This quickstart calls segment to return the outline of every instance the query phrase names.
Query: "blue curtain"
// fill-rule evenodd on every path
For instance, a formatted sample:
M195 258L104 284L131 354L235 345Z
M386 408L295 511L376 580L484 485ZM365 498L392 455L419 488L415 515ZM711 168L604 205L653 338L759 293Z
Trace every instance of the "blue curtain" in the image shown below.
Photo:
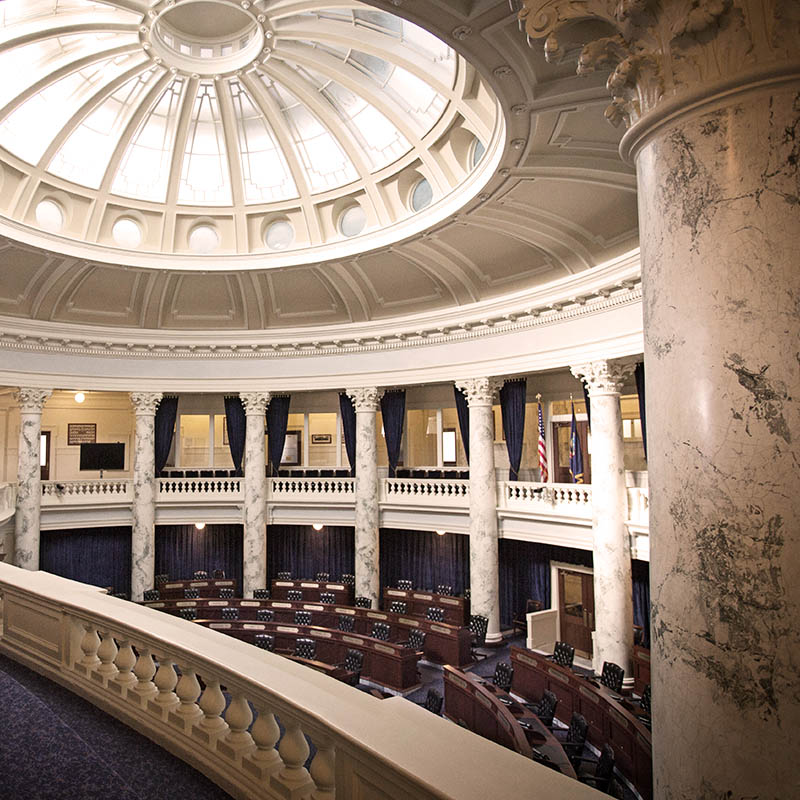
M456 594L462 594L465 588L469 587L469 536L450 532L440 536L434 532L410 530L380 529L380 573L381 595L385 586L396 586L398 579L410 579L416 588L435 590L437 584L450 584Z
M87 529L47 531L41 531L40 556L40 569L70 579L102 587L113 587L115 592L130 593L131 559L131 529L128 525Z
M356 462L356 413L351 399L344 391L339 394L340 411L342 422L342 428L351 476L355 476Z
M469 465L469 414L467 398L464 394L458 387L454 385L454 395L459 427L466 458Z
M647 458L646 420L645 383L645 367L644 362L637 362L634 373L637 391L644 451L645 461Z
M526 379L522 378L518 380L506 381L500 391L499 395L501 407L503 428L506 441L510 465L509 480L514 481L518 480L523 445L525 412L526 388Z
M271 397L266 414L267 421L268 443L268 459L270 466L270 475L277 476L281 461L284 447L287 428L290 402L291 398L287 395Z
M178 396L164 396L161 400L155 413L154 430L155 473L157 477L166 464L170 452L174 431L178 402Z
M643 628L643 646L650 648L650 596L649 563L638 560L632 560L633 606L634 624Z
M405 390L392 390L384 392L380 402L389 468L388 474L390 478L395 476L400 453L405 413Z
M320 531L316 531L310 526L270 525L268 529L267 546L268 581L275 579L279 571L288 571L298 578L314 578L317 572L328 572L333 580L337 580L344 573L354 574L355 566L354 531L352 527L326 526Z
M587 418L587 422L589 430L591 430L591 413L590 398L587 386L585 382L581 381L583 395L585 403L586 409Z
M196 570L206 570L210 573L216 569L224 570L227 578L236 579L236 592L240 597L242 593L243 565L243 525L225 524L206 525L203 530L197 530L194 525L156 525L155 538L155 574L168 574L173 579L190 579Z
M224 400L225 406L226 424L231 455L235 469L235 476L242 476L242 462L245 444L246 430L246 417L242 402L239 396L226 396Z

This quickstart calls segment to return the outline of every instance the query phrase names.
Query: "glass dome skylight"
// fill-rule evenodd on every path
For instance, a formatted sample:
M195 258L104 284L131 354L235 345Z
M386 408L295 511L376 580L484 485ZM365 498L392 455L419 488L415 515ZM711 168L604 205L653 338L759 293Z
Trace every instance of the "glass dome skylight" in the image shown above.
M112 233L122 217L141 230L136 253L204 254L204 258L259 254L291 264L291 253L341 244L340 213L356 204L364 213L363 238L394 227L394 241L409 233L406 223L417 211L404 199L423 178L431 188L430 215L441 199L443 214L453 213L457 191L467 185L471 196L480 188L472 161L475 142L497 151L502 145L502 123L494 98L475 71L444 42L397 16L353 2L321 9L300 0L164 0L152 4L143 0L6 0L0 6L0 166L4 180L21 173L30 178L25 193L1 211L7 219L37 226L36 204L47 201L60 207L65 221L58 235L120 250L137 239ZM282 247L268 247L264 232L278 216L289 224L294 236ZM200 218L219 240L216 247L199 250L188 241ZM411 226L422 229L431 218Z

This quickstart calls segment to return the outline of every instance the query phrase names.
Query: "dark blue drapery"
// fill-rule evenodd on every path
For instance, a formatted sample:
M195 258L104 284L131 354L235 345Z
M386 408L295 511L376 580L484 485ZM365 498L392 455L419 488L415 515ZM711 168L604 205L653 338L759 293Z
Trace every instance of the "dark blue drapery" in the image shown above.
M207 525L203 530L197 530L194 525L156 525L155 536L155 574L168 574L172 579L190 579L196 570L207 570L210 575L215 568L224 570L227 578L236 579L236 592L240 597L242 592L243 564L243 526L232 524Z
M638 560L632 560L633 605L634 621L635 625L642 627L643 631L643 646L650 648L650 596L649 563Z
M356 464L356 413L351 399L344 391L339 394L340 411L342 422L342 427L348 461L350 465L350 472L351 476L355 476Z
M41 531L40 569L70 579L102 587L113 587L114 591L129 594L131 570L131 528L125 526L72 530Z
M466 396L458 387L454 385L454 395L459 427L466 458L469 465L469 413L468 404Z
M634 373L637 391L642 435L645 460L647 459L646 419L645 384L645 367L644 362L637 362Z
M415 588L435 590L437 584L450 584L456 594L462 594L464 589L469 587L469 536L449 532L441 536L431 531L380 529L380 572L381 596L385 586L396 586L399 579L410 579Z
M226 396L224 399L227 430L230 450L236 476L242 476L242 462L245 444L246 432L246 416L240 396Z
M390 478L395 476L400 453L405 413L405 390L392 390L384 392L380 402L385 440L386 444L389 468L388 474Z
M161 399L155 414L154 431L155 473L157 477L166 464L170 452L174 431L178 402L178 396L166 396Z
M266 413L268 438L268 459L270 466L270 476L277 476L282 458L288 422L289 407L291 398L287 395L271 397Z
M509 475L509 480L514 481L518 480L522 453L524 432L526 389L526 378L516 380L506 381L500 391L499 396L501 406L503 430L505 435L510 466Z
M276 578L279 571L290 571L294 577L313 579L317 572L328 572L332 580L338 580L343 573L354 574L355 565L354 532L353 527L326 526L318 532L309 526L270 525L268 529L267 548L268 579L270 583Z

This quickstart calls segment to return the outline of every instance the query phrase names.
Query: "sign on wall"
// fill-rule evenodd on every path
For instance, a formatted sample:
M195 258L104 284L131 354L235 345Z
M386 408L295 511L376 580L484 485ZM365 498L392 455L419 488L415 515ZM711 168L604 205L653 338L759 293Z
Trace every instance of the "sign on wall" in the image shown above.
M96 423L68 423L68 445L78 445L86 443L96 443Z

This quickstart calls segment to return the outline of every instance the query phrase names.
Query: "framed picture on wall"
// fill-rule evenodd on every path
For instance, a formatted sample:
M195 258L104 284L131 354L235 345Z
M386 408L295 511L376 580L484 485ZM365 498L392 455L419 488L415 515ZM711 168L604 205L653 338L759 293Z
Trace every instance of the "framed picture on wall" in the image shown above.
M323 433L319 434L311 434L311 444L332 444L332 435L328 433Z
M96 443L96 423L68 423L68 445L78 445L86 443L89 444Z
M281 466L296 466L300 464L300 458L302 451L302 431L298 430L289 430L286 434L281 461Z

